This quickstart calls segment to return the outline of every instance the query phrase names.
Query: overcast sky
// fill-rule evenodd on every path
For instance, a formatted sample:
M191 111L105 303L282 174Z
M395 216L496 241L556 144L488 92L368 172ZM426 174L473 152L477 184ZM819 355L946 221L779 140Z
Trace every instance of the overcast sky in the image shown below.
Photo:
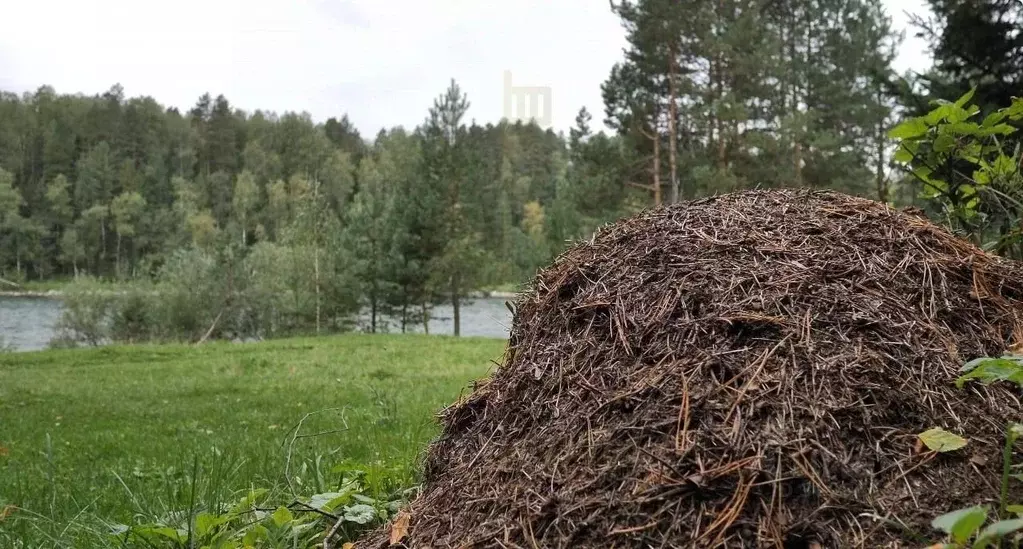
M0 36L0 89L20 93L48 83L62 93L97 94L120 82L128 96L150 95L166 106L191 107L202 93L224 94L232 104L245 110L308 111L317 122L347 112L364 136L371 138L381 127L414 126L423 120L432 101L454 77L470 98L469 116L480 122L496 121L503 115L503 71L511 71L513 85L550 86L553 103L551 123L558 130L571 126L577 110L585 104L599 122L604 116L599 88L624 46L623 31L605 0L175 0L0 0L4 23ZM924 69L929 62L921 44L908 33L896 68ZM923 12L922 0L884 0L898 28L906 27L904 11Z

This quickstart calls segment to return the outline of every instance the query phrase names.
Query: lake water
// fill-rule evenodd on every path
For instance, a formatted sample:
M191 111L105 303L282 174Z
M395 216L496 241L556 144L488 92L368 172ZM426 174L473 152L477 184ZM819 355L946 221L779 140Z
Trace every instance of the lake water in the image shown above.
M0 344L6 344L17 350L37 350L46 348L54 333L54 328L61 314L61 303L53 299L41 297L10 297L0 296Z
M55 326L61 314L62 304L58 299L39 297L22 297L0 296L0 344L5 343L20 351L45 349L55 333ZM511 314L502 298L477 298L462 306L461 317L461 331L463 336L474 336L506 338L511 324ZM431 334L451 335L453 331L452 309L451 305L441 305L434 308L434 316L429 325ZM400 326L390 328L391 332L400 331ZM419 326L412 331L421 333L423 327Z

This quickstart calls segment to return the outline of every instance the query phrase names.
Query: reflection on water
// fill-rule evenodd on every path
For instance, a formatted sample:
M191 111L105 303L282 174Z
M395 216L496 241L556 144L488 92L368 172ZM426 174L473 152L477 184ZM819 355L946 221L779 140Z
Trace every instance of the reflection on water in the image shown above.
M473 336L507 338L511 324L511 314L505 303L506 299L488 298L478 298L462 304L461 311L461 336ZM453 335L453 309L451 304L434 306L429 327L430 334ZM400 319L389 319L386 331L393 333L401 331ZM360 317L360 321L368 332L369 318L368 313L364 311ZM423 333L423 326L411 326L408 331L414 333Z
M62 306L60 300L48 298L0 296L0 340L20 351L45 349L55 332L55 326L61 312ZM507 338L511 323L511 312L506 308L504 299L492 298L481 298L472 300L461 307L461 335L502 338ZM429 328L431 334L449 335L453 333L452 306L440 305L434 308ZM400 323L391 320L388 332L400 332ZM422 326L415 326L410 332L423 333ZM368 313L360 316L368 324Z

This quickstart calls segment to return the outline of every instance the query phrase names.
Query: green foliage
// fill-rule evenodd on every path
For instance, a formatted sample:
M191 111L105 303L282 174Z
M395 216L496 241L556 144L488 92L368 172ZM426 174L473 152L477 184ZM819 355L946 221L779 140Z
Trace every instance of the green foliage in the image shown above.
M670 0L626 0L611 2L625 29L627 44L623 61L616 63L602 88L608 124L616 131L627 154L617 169L647 203L707 195L755 185L767 187L794 186L829 187L857 194L884 195L886 128L894 104L883 92L898 42L882 3L874 0L819 0L773 3L751 0L724 0L717 2L678 2Z
M1011 423L1006 430L1006 436L1002 452L1003 456L999 503L996 520L989 522L989 508L985 504L949 512L933 520L932 525L935 529L945 532L949 538L944 544L931 546L953 549L1000 547L1001 541L1012 536L1017 544L1020 540L1018 532L1023 532L1023 506L1009 502L1009 485L1012 480L1022 480L1023 476L1013 473L1017 466L1012 463L1013 452L1019 439L1023 436L1023 424ZM972 380L985 384L1007 381L1023 385L1023 356L1007 355L1001 358L983 357L969 361L962 367L962 375L954 382L958 388ZM920 434L919 438L931 451L940 452L954 451L966 446L967 440L937 427ZM1018 518L1007 518L1011 514Z
M257 548L276 549L317 549L322 547L325 532L337 525L333 540L354 541L361 533L379 526L394 516L407 500L404 489L382 494L378 487L367 483L366 472L347 464L340 464L331 470L341 475L334 491L298 498L288 505L274 504L267 489L252 490L231 504L215 509L186 511L170 514L179 520L130 525L116 524L112 526L111 541L119 546L176 549L189 549L193 547L228 549Z
M932 521L932 528L945 532L950 540L942 544L930 546L946 549L983 549L991 547L1002 547L1001 542L1007 538L1012 537L1018 543L1018 536L1012 536L1023 530L1023 518L997 520L989 522L989 507L981 505L958 510L941 515Z
M928 9L911 15L910 21L917 35L924 39L933 57L932 68L909 77L899 91L900 98L912 114L921 115L930 110L928 99L958 97L972 88L976 89L975 99L984 116L1010 103L1023 87L1023 52L1019 47L1018 29L1023 18L1023 6L1014 0L927 0L925 4Z
M152 304L162 331L160 339L194 341L199 340L219 316L228 326L237 312L230 307L237 304L231 300L232 294L229 286L234 280L234 269L221 258L199 247L180 249L171 254L157 274Z
M64 288L62 315L55 328L57 334L55 344L62 346L74 345L84 343L95 346L109 341L111 336L111 321L118 297L105 285L93 277L82 276Z
M963 374L956 381L956 386L961 388L968 380L976 380L986 384L1002 381L1008 381L1023 385L1023 357L1016 355L1007 355L999 358L983 357L969 361L963 367Z
M522 283L570 243L587 237L602 224L650 205L651 155L660 151L658 180L686 197L790 180L795 160L805 159L804 181L858 192L868 184L872 129L886 109L869 96L871 71L885 69L886 26L869 2L816 1L789 21L744 0L713 6L683 6L659 0L616 5L631 34L624 67L613 72L605 91L614 136L591 128L591 116L583 110L568 138L530 123L479 124L464 120L470 100L453 80L414 129L393 128L365 141L345 114L319 125L306 113L242 112L223 97L204 93L184 115L147 97L127 98L119 85L95 96L60 94L48 86L22 96L0 92L0 165L7 170L0 184L0 272L20 281L87 274L99 279L136 280L159 285L163 268L201 250L233 285L217 295L202 291L203 301L216 307L250 293L274 302L272 311L224 316L220 322L241 332L284 333L349 329L353 306L394 317L403 327L430 322L431 309L440 302L459 304L479 286ZM288 288L290 294L275 300L247 286L249 275L237 269L255 252L267 263L271 254L298 263L278 281L260 280L256 288ZM144 331L193 337L200 324L213 321L205 307L190 322L181 307L157 305L159 324L167 314L188 326ZM813 34L806 14L849 25L848 36ZM789 53L772 59L767 52L817 51L822 60ZM290 320L265 322L287 301ZM755 85L785 76L781 85ZM834 65L825 78L815 68ZM384 327L378 317L368 328ZM201 274L208 265L197 258Z
M1002 139L1018 131L1011 123L1023 122L1023 99L1014 99L1013 103L978 120L980 107L970 102L975 92L971 90L953 102L936 101L932 110L925 115L905 120L890 131L889 135L899 141L894 161L899 164L921 184L921 197L936 204L950 227L963 233L1003 255L1023 257L1021 218L1023 214L1023 174L1020 170L1021 157L1019 147L1009 151Z

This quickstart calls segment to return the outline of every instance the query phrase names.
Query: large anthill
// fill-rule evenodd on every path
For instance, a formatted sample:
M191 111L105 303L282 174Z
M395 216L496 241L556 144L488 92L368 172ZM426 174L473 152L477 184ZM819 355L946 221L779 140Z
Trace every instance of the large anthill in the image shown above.
M443 434L427 450L424 491L410 506L403 547L625 548L758 547L773 548L920 547L899 523L930 537L929 520L943 512L997 499L1001 443L1007 420L1020 418L1021 405L1010 385L954 387L962 363L977 356L1000 355L1014 340L1023 312L1023 266L988 254L915 214L897 211L879 203L830 192L753 190L659 208L605 227L590 241L576 245L535 277L531 290L520 297L504 363L466 398L443 413ZM936 425L968 437L971 444L955 453L935 454L919 447L917 434ZM356 543L356 549L388 547L389 526Z

